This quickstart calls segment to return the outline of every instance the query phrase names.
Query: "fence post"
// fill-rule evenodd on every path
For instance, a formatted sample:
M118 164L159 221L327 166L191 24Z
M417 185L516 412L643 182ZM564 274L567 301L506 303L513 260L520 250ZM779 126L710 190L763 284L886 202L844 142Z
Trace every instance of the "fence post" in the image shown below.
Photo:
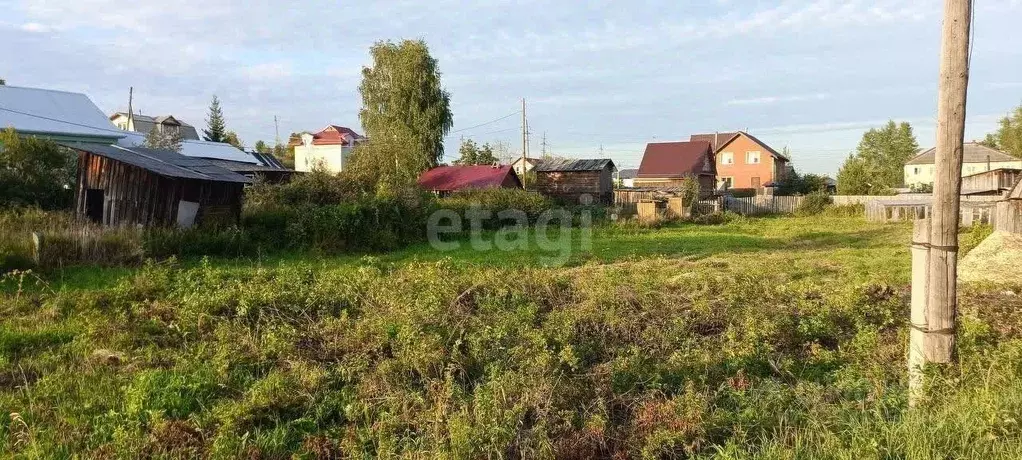
M41 265L42 261L42 247L44 243L44 237L43 233L39 232L32 232L31 236L32 242L32 258L36 265Z
M910 327L910 338L908 358L909 402L910 407L915 406L922 395L923 379L923 367L926 361L926 355L925 351L928 327L927 314L929 267L930 219L925 219L915 220L911 246L911 261L912 273Z

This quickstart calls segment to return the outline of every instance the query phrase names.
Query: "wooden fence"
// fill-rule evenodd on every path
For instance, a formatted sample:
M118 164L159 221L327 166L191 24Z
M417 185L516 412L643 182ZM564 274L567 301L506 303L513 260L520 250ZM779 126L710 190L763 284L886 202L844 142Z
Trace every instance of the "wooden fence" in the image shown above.
M1022 234L1022 200L1016 199L1007 199L995 203L994 226L996 230L1009 232L1018 234Z
M794 213L806 198L802 196L767 196L761 195L753 197L737 198L727 196L699 202L698 209L699 213L710 213L718 211L728 211L744 215L787 214Z
M866 217L869 222L884 222L905 221L928 218L931 216L932 200L918 200L886 201L871 201L866 203ZM998 202L987 199L983 200L967 200L963 196L960 205L960 225L969 226L976 224L990 224L996 226L998 221L1003 220L998 218Z

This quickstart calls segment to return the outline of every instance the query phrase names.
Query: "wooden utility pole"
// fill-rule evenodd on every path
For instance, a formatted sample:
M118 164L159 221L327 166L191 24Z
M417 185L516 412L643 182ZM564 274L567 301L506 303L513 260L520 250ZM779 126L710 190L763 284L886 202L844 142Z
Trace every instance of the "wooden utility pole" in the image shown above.
M275 114L274 116L275 130L275 145L280 145L279 127L279 123L278 118Z
M522 146L523 150L522 155L522 165L521 169L522 173L520 178L524 190L526 187L526 177L528 161L527 152L527 128L526 105L526 101L524 97L522 100Z
M960 213L960 194L967 93L969 73L972 0L945 0L938 99L938 110L935 175L930 242L928 295L927 308L926 358L928 362L942 363L951 362L954 350L957 307L957 242Z
M951 363L954 357L956 336L958 231L960 215L960 194L967 93L970 57L970 38L972 15L972 0L945 0L944 9L939 83L935 173L932 209L930 220L916 223L913 236L912 310L909 355L909 387L910 405L915 405L921 395L923 375L920 368L927 363Z
M127 130L134 130L133 121L133 87L129 87L128 115Z

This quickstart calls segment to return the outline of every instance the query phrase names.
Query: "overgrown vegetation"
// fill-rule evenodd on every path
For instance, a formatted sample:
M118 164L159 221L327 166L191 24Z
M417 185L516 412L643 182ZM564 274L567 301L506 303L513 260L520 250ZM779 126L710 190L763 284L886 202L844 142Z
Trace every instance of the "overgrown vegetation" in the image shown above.
M468 260L473 251L436 255L423 248L388 261L378 258L319 264L303 261L231 266L208 262L195 267L148 265L107 288L19 290L12 283L0 306L0 453L30 457L285 457L604 458L753 457L1016 458L1022 451L1022 429L1015 421L1022 410L1022 341L1018 336L1020 286L964 290L959 372L931 378L930 397L918 410L907 412L903 357L907 334L908 225L867 225L859 218L757 218L714 228L686 225L655 230L600 230L593 248L570 268L542 269L504 266L516 254ZM614 264L583 263L596 257Z
M62 147L51 141L34 137L21 137L11 128L0 129L0 208L20 206L30 206L48 209L64 209L72 205L77 157L68 149Z

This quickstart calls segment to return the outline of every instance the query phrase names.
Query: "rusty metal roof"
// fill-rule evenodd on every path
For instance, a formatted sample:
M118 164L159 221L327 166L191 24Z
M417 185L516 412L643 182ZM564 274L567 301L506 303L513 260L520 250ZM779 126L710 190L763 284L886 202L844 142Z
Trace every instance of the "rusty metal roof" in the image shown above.
M603 169L610 165L612 169L615 169L612 159L583 159L569 160L544 160L537 165L533 170L539 172L569 172L592 171L598 171Z
M511 166L467 165L456 165L452 166L440 166L424 172L418 179L418 184L424 189L432 191L453 191L468 188L497 188L502 186L509 176L513 178L515 183L520 187L520 181Z

